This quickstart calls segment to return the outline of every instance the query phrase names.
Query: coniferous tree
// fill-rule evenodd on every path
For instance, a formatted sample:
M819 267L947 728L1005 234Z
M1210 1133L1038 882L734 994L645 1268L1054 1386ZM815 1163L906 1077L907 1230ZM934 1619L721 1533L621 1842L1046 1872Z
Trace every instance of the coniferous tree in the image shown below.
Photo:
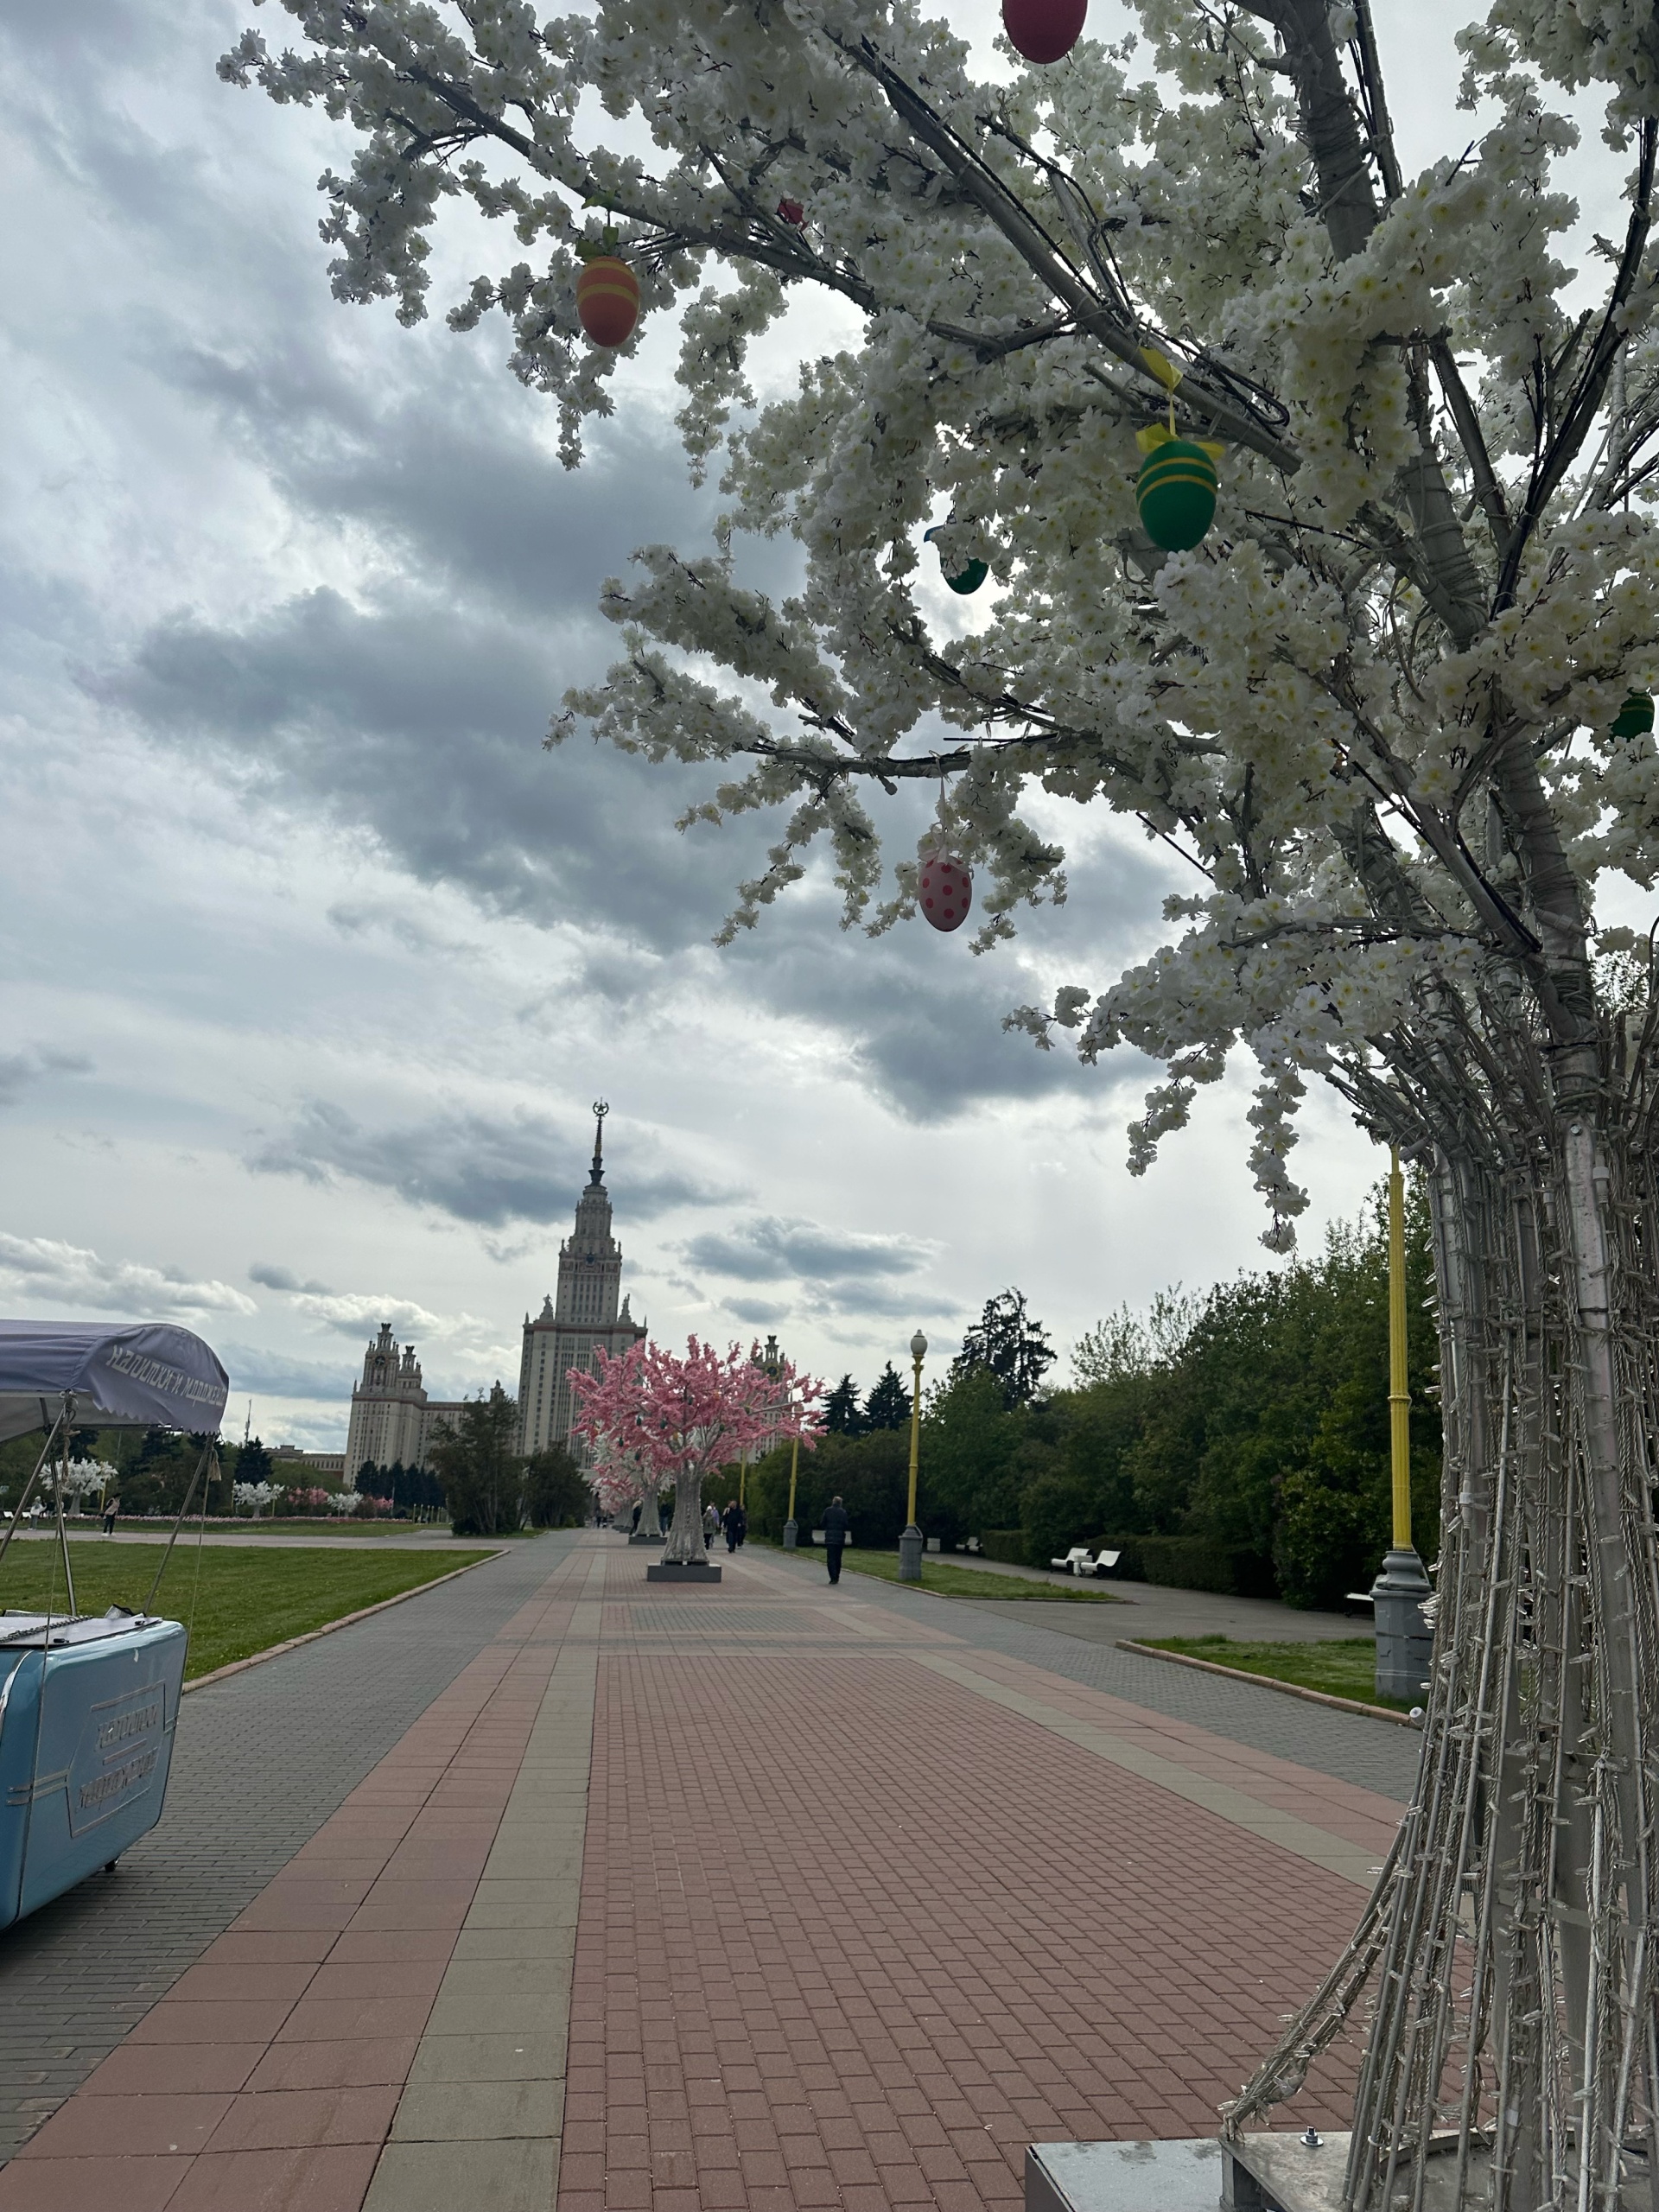
M850 1373L846 1373L836 1386L829 1393L824 1404L824 1427L827 1433L853 1436L862 1433L867 1424L860 1405L857 1389Z
M867 1399L863 1416L863 1426L869 1430L899 1429L908 1423L911 1412L911 1395L889 1360Z
M977 1367L986 1369L997 1379L1007 1407L1030 1403L1038 1396L1044 1374L1058 1357L1042 1325L1028 1317L1025 1295L1013 1287L987 1300L979 1323L965 1334L962 1350L951 1367L952 1376L963 1376Z
M518 1419L517 1402L496 1382L488 1395L464 1404L454 1426L438 1429L430 1454L443 1488L455 1534L493 1535L517 1529L523 1522L524 1462L514 1448Z

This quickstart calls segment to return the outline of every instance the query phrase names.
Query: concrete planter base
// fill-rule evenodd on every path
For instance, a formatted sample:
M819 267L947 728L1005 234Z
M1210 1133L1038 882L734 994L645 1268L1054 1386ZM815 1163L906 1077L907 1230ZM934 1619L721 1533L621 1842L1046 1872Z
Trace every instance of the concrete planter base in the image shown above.
M664 1560L648 1567L646 1571L647 1582L701 1585L719 1584L721 1579L721 1567L710 1562L675 1562Z

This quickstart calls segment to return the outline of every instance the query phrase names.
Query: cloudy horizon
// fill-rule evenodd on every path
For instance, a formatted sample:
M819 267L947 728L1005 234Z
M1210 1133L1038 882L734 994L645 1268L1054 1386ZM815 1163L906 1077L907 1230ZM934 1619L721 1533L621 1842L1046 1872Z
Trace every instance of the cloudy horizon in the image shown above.
M14 1313L178 1319L210 1339L265 1440L339 1447L364 1344L383 1319L417 1347L434 1396L517 1382L520 1321L550 1289L591 1147L591 1100L609 1098L606 1158L633 1308L663 1340L776 1332L804 1365L868 1384L922 1325L936 1374L988 1297L1015 1283L1064 1349L1109 1309L1272 1263L1246 1164L1248 1071L1217 1088L1141 1181L1122 1162L1151 1071L1132 1053L1090 1069L1001 1028L1007 1011L1072 980L1099 987L1157 944L1177 861L1098 810L1035 809L1069 849L1070 900L985 958L914 922L876 940L844 933L821 865L726 952L711 943L776 824L673 827L699 779L543 734L567 686L600 677L616 639L595 610L601 584L641 542L705 543L718 502L686 482L666 331L625 374L580 473L561 468L548 404L512 381L499 326L461 337L331 300L314 181L342 143L327 120L227 88L213 71L247 16L242 2L103 0L75 12L23 0L0 30L12 67L10 291L0 728L12 801L0 1065L0 1305ZM1384 1163L1328 1099L1312 1101L1295 1165L1314 1194L1303 1244L1359 1209ZM828 328L798 320L764 364L777 385ZM435 254L435 303L457 296L472 270L464 238ZM925 803L908 792L890 812L902 847Z

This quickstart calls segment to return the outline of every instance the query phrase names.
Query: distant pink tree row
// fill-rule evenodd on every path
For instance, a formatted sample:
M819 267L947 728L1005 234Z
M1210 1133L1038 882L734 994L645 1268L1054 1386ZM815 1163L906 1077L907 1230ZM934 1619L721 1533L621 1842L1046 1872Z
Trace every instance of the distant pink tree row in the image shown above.
M676 1506L664 1560L690 1562L705 1560L702 1491L707 1475L749 1450L796 1436L810 1449L817 1440L823 1384L783 1359L770 1370L759 1364L757 1346L746 1355L734 1342L723 1355L693 1336L683 1357L649 1343L638 1343L614 1357L596 1349L593 1372L573 1368L570 1378L580 1404L572 1433L594 1447L601 1503L611 1511L640 1496L652 1508L664 1486L673 1484Z

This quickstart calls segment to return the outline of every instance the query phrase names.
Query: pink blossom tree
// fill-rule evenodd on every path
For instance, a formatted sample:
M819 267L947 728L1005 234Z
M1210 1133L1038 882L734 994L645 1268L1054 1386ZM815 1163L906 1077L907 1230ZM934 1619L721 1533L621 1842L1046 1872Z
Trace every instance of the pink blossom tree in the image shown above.
M702 1491L706 1475L745 1451L797 1436L810 1449L818 1440L817 1407L824 1389L821 1381L801 1374L785 1359L767 1369L734 1343L724 1355L692 1336L683 1357L643 1341L614 1357L595 1350L594 1371L572 1370L571 1380L581 1404L573 1432L594 1445L608 1468L636 1463L652 1497L668 1482L675 1487L675 1511L664 1560L683 1563L705 1561Z
M641 1508L640 1529L656 1531L658 1503L662 1485L658 1473L638 1446L620 1444L614 1437L602 1436L594 1440L592 1484L601 1510L615 1516L627 1511L637 1501Z

